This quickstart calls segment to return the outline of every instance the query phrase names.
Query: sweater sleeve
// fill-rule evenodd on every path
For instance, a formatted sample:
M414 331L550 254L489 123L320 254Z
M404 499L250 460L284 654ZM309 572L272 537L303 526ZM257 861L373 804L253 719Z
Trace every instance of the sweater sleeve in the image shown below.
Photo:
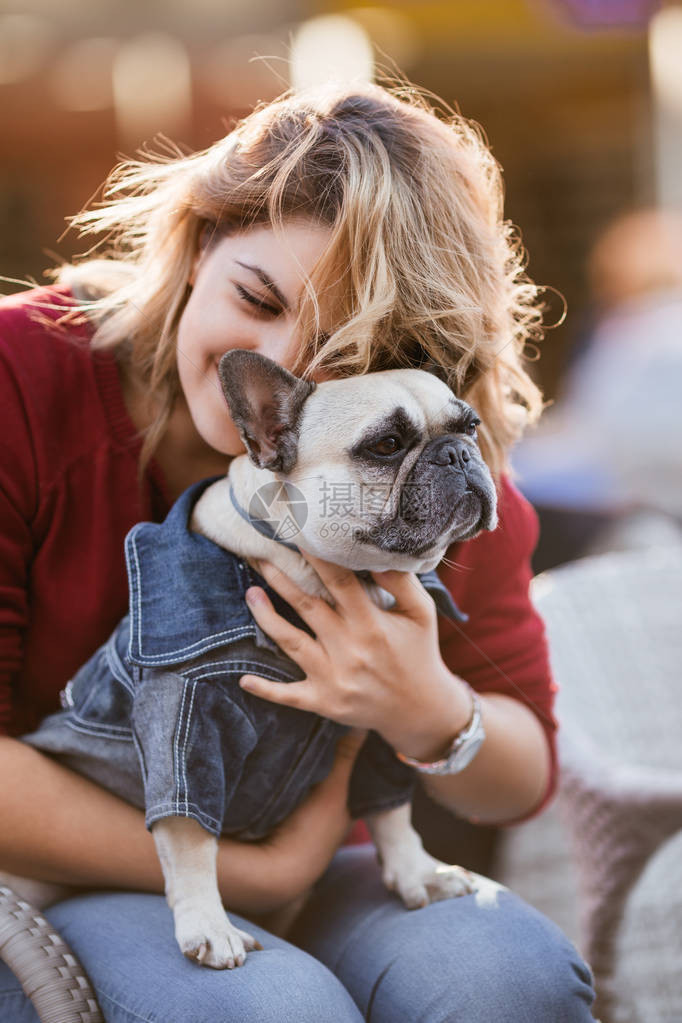
M0 734L8 733L12 704L12 682L22 664L23 650L23 635L28 619L28 579L33 550L31 523L36 511L38 496L36 462L22 395L14 374L4 338L0 338Z
M524 702L537 717L546 735L551 761L550 779L542 800L526 817L535 816L554 794L557 775L556 748L556 721L552 713L556 688L552 677L544 625L530 598L529 587L532 575L530 559L538 538L538 521L534 510L508 479L503 478L499 492L499 526L494 532L482 534L472 541L452 547L439 568L439 575L469 619L463 625L439 619L441 653L448 667L481 693L500 693Z

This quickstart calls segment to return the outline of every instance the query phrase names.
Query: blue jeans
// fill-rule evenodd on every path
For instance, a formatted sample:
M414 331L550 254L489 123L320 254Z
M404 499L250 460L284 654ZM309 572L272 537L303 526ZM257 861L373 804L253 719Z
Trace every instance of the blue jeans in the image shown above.
M162 896L120 893L88 894L57 904L46 914L79 956L95 987L107 1023L357 1023L460 1023L581 1023L591 1019L592 992L590 971L557 927L505 889L491 906L480 906L472 895L409 912L382 886L372 846L342 848L319 884L288 942L278 938L231 912L231 919L258 937L265 950L249 954L245 966L228 972L205 969L183 958L174 941L171 915ZM37 1023L37 1017L10 972L0 963L0 1019L5 1023Z

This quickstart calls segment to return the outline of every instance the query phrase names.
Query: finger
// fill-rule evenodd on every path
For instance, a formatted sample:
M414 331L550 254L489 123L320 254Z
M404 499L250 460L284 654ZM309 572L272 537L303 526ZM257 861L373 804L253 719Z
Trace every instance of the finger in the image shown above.
M310 594L305 591L284 572L268 561L262 560L259 564L259 571L273 589L289 604L294 608L302 619L317 633L334 617L334 612L328 603L323 598Z
M411 572L392 571L372 572L373 577L377 584L394 596L396 603L391 609L391 613L399 612L420 620L433 614L435 609L435 604L432 598L427 592L416 575Z
M295 626L276 611L265 591L259 587L249 587L245 595L248 606L257 623L269 637L275 641L285 653L301 667L306 674L313 670L318 664L317 641L302 629Z
M337 610L341 612L344 617L365 617L370 609L374 606L361 582L353 571L318 558L303 549L299 549L302 555L320 577L325 586L334 599Z
M240 677L239 682L241 688L253 695L279 705L306 711L317 712L317 704L314 684L306 680L288 683L283 683L265 679L259 676L246 674Z

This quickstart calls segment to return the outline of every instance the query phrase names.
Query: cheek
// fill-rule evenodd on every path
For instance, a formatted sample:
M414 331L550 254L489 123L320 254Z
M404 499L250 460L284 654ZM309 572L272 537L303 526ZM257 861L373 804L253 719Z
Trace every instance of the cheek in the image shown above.
M211 340L212 336L211 325L196 290L191 295L178 324L176 352L176 359L179 378L186 397L190 397L189 392L194 392L198 388L204 389L207 385L216 387L222 396L211 349Z

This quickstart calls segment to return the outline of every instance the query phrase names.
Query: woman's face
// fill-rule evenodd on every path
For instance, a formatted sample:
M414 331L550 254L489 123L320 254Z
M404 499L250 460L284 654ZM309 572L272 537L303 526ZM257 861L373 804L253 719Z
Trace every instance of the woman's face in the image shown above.
M213 449L227 455L235 455L245 451L240 436L230 416L219 381L217 367L222 354L233 349L248 349L266 356L288 369L292 368L300 341L294 328L300 301L304 294L304 274L309 274L329 243L330 229L308 220L296 220L286 223L282 237L276 235L271 227L262 224L224 237L204 248L196 257L190 279L193 289L180 319L177 338L177 362L180 382L192 420L202 439ZM322 320L327 313L321 308ZM322 329L330 329L323 321Z

